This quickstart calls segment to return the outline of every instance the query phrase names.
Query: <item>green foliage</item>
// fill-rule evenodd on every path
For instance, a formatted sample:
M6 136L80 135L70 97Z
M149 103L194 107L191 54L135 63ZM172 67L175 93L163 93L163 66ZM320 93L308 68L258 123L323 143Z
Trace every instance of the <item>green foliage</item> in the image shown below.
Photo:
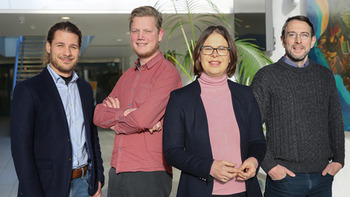
M167 15L164 19L164 29L169 32L167 40L169 41L172 37L173 33L177 31L181 31L186 47L186 53L180 53L173 49L165 52L165 56L174 61L189 78L189 79L193 81L193 65L194 65L192 53L196 43L195 34L196 30L200 32L202 31L200 25L218 25L218 20L224 26L229 29L233 28L231 24L235 23L237 21L232 17L228 17L221 13L215 4L211 0L207 0L207 6L211 8L216 14L193 14L195 10L206 5L202 5L197 0L188 0L178 1L172 0L175 12L175 14ZM269 57L265 55L257 45L251 43L249 39L242 40L234 39L237 46L239 59L237 67L237 82L243 84L249 85L255 74L260 68L272 62ZM187 11L186 15L181 14L177 11L181 8ZM191 33L186 34L185 28L189 28ZM158 2L155 7L159 5Z
M256 72L262 67L268 64L269 64L273 63L271 59L262 52L260 48L256 45L251 43L251 39L235 39L235 43L237 48L239 59L237 65L237 82L241 84L250 85L253 78Z

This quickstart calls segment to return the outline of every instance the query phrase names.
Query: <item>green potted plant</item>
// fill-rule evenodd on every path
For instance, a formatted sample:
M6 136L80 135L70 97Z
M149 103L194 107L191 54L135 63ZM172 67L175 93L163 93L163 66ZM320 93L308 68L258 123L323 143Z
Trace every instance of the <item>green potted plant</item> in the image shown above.
M179 68L181 72L191 80L194 80L192 71L193 65L193 60L192 55L193 49L196 43L196 39L195 38L196 32L201 32L201 26L215 25L219 22L223 25L232 30L234 28L231 26L232 22L239 22L231 16L233 15L228 16L221 13L215 4L211 0L207 0L208 6L217 14L193 14L195 10L202 6L199 1L189 0L178 1L172 0L172 3L176 14L167 14L164 18L164 28L168 34L167 41L171 40L175 31L181 31L184 40L183 40L186 47L186 51L182 53L175 50L167 50L164 54L168 59L174 61ZM251 43L251 39L242 39L234 38L237 47L239 59L235 78L238 83L249 85L255 74L260 68L273 62L268 56L263 53L259 46ZM181 15L178 11L179 6L188 13ZM161 11L163 9L159 8L160 2L158 1L155 6Z

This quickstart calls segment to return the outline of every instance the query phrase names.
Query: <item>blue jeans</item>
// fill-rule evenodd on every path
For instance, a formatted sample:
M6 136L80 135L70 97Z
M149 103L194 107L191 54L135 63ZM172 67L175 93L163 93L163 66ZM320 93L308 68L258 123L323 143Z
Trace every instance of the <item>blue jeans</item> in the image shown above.
M273 180L268 176L267 176L264 196L267 197L332 197L332 183L334 177L328 174L323 177L320 171L315 173L296 173L296 177L291 177L287 175L284 179L280 180Z
M90 177L88 170L86 174L84 177L73 179L71 181L70 188L69 197L87 197L91 196L88 193L89 177L90 179Z

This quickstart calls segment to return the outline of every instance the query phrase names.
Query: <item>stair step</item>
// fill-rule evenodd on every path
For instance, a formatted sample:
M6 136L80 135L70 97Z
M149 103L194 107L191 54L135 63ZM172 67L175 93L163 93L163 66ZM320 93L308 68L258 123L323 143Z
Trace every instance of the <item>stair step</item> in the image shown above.
M20 50L20 52L23 51L45 51L45 47L41 46L34 46L28 47L29 46L25 47L24 48Z
M32 77L38 74L39 73L36 73L32 74L34 73L26 74L28 73L24 73L19 76L20 80L22 78L27 78Z
M35 60L26 60L22 61L23 65L34 64L41 64L44 62L40 59L41 60L37 59ZM19 62L18 64L20 67L21 63L21 62Z
M18 71L25 72L38 72L39 70L39 72L45 67L35 67L31 68L25 67L26 68L22 68L18 69Z
M26 57L36 57L40 58L44 55L40 53L26 53L24 54L19 54L19 58Z
M18 73L16 81L18 82L21 81L25 80L34 76L40 73L44 69L45 65L42 65L42 60L44 53L45 55L46 47L46 37L44 36L24 36L18 52L18 58L19 56L18 62L17 73Z
M44 54L42 51L34 52L35 51L31 52L19 53L19 57L23 56L21 55L26 56L33 56L34 55L39 56L43 56Z
M26 68L37 68L46 67L44 66L40 63L41 64L36 64L32 63L34 64L23 64L23 66L21 67ZM21 66L20 64L19 66Z
M28 60L38 60L42 58L40 57L24 57L19 59Z
M25 36L24 38L23 36L23 41L34 42L46 42L46 38L44 37L33 37Z

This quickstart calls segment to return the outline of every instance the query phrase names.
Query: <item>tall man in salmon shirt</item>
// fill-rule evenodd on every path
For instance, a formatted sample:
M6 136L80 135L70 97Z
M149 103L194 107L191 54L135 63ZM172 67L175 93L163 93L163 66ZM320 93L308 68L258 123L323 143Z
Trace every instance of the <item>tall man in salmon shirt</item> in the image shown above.
M112 129L115 133L115 137L109 174L108 193L108 197L117 196L125 196L168 197L171 191L172 179L171 172L172 174L171 166L167 164L162 153L162 120L169 97L171 91L182 86L181 78L175 66L165 59L162 52L159 49L159 42L161 42L164 31L161 27L162 21L162 16L157 10L150 6L143 6L133 10L129 19L130 40L132 49L138 57L133 66L125 72L116 84L109 96L101 103L96 106L94 117L94 123L99 127Z

